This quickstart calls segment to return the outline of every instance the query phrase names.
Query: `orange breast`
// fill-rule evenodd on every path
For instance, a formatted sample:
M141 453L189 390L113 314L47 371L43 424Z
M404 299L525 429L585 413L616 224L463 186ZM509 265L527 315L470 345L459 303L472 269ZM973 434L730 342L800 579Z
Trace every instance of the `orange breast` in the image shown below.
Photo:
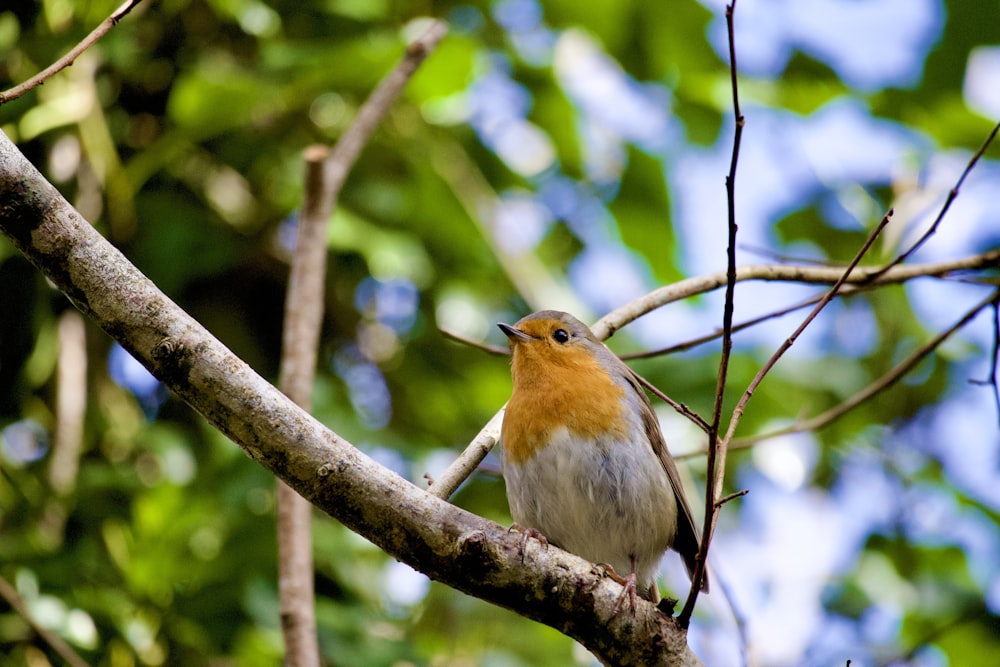
M613 382L597 361L583 349L560 350L557 358L552 359L553 351L543 347L539 349L527 345L516 349L512 363L514 389L505 414L501 435L506 459L513 464L524 463L546 444L555 430L564 427L582 440L594 440L603 435L626 438L627 428L623 413L624 388Z

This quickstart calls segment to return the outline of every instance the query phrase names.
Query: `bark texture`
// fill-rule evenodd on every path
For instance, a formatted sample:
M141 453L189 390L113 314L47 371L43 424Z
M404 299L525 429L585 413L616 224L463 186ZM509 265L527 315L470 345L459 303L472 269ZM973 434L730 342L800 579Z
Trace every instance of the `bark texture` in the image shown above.
M453 506L383 468L302 410L218 341L208 331L171 301L79 214L0 131L0 230L82 311L122 345L152 373L257 461L318 507L393 556L438 581L551 626L582 643L604 663L612 665L700 665L687 645L685 633L651 603L640 601L635 614L610 615L621 588L586 561L553 547L544 550L531 540L525 554L519 552L520 534Z

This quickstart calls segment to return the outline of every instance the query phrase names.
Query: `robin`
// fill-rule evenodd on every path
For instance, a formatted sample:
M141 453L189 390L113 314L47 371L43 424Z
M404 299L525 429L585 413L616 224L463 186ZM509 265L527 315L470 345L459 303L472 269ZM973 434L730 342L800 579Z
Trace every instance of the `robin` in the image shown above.
M635 609L636 593L655 603L660 599L655 576L663 553L671 547L682 555L689 573L693 573L700 540L674 462L669 453L652 407L635 373L595 336L588 327L567 312L545 310L526 316L514 325L498 324L511 344L513 389L501 428L501 460L511 514L517 526L534 536L594 562L610 565L609 574L625 587L615 605L615 613L627 598ZM708 591L707 576L700 587Z

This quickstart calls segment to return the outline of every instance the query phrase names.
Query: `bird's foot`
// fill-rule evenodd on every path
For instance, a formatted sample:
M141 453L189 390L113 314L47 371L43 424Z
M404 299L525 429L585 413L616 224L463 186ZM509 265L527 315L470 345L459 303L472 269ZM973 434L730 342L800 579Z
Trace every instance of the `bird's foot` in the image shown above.
M621 611L626 600L628 600L634 615L637 606L636 602L637 598L636 576L634 571L630 572L628 576L624 577L618 574L610 564L606 563L601 563L600 565L607 576L624 587L619 595L612 609L612 619Z
M518 552L523 564L527 544L529 539L533 538L539 542L541 546L547 549L549 545L547 538L541 532L534 528L524 527L514 522L509 530L512 531L518 531L521 535L518 548Z

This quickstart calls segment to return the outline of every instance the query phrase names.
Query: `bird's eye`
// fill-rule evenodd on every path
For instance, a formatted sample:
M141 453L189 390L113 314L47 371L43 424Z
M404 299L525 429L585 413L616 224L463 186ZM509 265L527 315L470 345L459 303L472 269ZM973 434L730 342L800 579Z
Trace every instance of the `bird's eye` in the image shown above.
M561 344L565 343L569 340L570 336L566 330L560 328L553 332L552 337L556 342Z

